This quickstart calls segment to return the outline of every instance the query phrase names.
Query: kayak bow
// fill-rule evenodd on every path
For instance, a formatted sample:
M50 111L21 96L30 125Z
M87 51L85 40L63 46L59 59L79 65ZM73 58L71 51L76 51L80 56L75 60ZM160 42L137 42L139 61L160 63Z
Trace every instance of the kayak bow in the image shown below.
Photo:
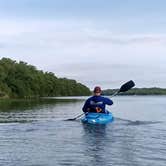
M114 118L113 117L112 113L110 111L108 114L102 113L89 113L84 116L81 120L83 123L96 124L106 124L112 122Z

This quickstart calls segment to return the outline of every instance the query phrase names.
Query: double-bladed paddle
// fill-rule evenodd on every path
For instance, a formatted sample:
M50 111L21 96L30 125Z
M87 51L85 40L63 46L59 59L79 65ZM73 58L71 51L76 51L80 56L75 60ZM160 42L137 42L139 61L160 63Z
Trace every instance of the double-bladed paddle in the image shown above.
M135 83L131 80L127 82L121 86L119 90L114 93L111 97L112 97L122 92L125 92L129 90L135 86ZM79 115L74 118L68 119L66 120L73 121L84 115L86 113L83 113Z

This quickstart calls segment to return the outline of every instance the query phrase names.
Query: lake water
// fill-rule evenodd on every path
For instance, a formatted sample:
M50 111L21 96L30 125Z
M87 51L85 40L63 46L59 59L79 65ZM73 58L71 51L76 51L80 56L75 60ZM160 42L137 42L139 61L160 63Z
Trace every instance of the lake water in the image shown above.
M106 125L86 125L81 123L80 120L72 121L66 121L66 119L74 117L82 113L81 110L85 98L55 99L45 99L38 101L0 101L0 166L103 166L166 166L166 96L119 96L113 98L114 104L112 107L107 107L113 114L115 118L114 122Z

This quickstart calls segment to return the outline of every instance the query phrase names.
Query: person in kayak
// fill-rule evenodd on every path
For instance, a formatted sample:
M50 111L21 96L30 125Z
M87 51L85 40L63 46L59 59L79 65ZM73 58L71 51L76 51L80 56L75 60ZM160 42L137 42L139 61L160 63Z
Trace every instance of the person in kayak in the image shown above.
M113 103L113 101L111 99L101 96L101 92L102 92L101 88L98 86L96 86L93 91L94 93L95 94L86 100L82 109L84 113L92 112L99 113L110 113L105 109L106 105L112 105Z

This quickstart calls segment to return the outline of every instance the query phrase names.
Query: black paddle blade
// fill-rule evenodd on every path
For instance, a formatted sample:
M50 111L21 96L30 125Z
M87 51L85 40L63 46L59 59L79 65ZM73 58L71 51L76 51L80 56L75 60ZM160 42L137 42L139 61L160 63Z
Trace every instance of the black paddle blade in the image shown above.
M131 80L122 85L119 91L120 92L125 92L129 90L130 89L135 86L135 83Z

